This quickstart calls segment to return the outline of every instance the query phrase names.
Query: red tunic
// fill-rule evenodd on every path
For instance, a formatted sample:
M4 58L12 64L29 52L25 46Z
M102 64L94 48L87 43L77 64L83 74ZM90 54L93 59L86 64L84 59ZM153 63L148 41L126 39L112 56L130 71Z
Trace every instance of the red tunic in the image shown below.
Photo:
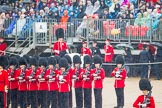
M69 84L71 88L72 86L72 78L74 73L74 69L72 68L70 68L69 71L69 78L70 76Z
M54 43L53 50L54 51L60 51L57 53L55 52L55 55L59 55L61 51L63 51L67 49L68 49L68 47L66 43L67 42L58 42L58 41Z
M96 76L101 78L94 79L96 78L93 76L94 82L94 88L103 88L103 80L105 77L105 72L103 68L102 67L99 71L98 75ZM96 73L97 69L96 67L94 70L94 74L97 74L97 71Z
M42 81L39 79L40 74L41 75L43 71L43 70L39 68L38 68L36 73L36 77L38 81L38 90L42 91L43 90L48 90L48 83L45 76L46 72L46 70L43 76L41 77L46 80Z
M93 72L92 68L89 72L87 70L87 68L85 69L84 70L82 74L81 72L82 76L82 80L83 78L82 83L82 87L85 88L92 88L92 84L93 78L92 76ZM84 75L85 75L87 74L87 78L88 78L87 81L84 77ZM88 75L87 73L88 72Z
M114 50L113 46L109 45L108 46L106 45L105 44L104 49L105 53L104 62L112 62L114 55Z
M70 82L70 77L69 73L66 73L66 75L63 75L61 71L59 71L60 75L59 73L59 92L69 92L70 91L70 87L69 80ZM61 81L64 80L66 81Z
M143 103L145 96L144 95L140 95L137 99L133 104L133 108L140 108L139 104ZM151 95L150 100L150 102L147 106L146 108L155 108L155 104L154 99Z
M125 86L126 70L125 68L121 69L122 70L119 72L119 70L119 68L115 68L111 74L112 77L115 77L115 81L114 86L116 88L124 88ZM117 75L118 72L120 73L118 74L119 75L120 75L119 79ZM113 73L114 72L116 73Z
M36 72L34 75L34 70L33 72L32 68L29 68L27 72L26 73L26 77L28 85L28 90L30 91L34 91L38 90L38 83L36 79Z
M81 48L81 54L83 55L87 55L92 56L90 48L86 47L87 48Z
M46 77L48 81L49 91L55 91L59 89L58 79L59 73L59 71L57 69L55 70L48 69L45 76Z
M8 72L6 70L2 70L0 73L0 92L4 92L4 90L5 86L8 86Z
M13 70L9 68L7 71L8 71L8 75L9 77L14 79L15 80L10 80L9 83L9 89L14 89L18 88L18 81L16 77L18 73L18 69L16 69L12 71Z
M18 90L21 91L26 91L27 89L27 83L25 78L27 69L26 68L25 72L21 69L19 68L17 72L17 74L16 78L18 81ZM22 75L23 73L23 75L22 79L20 79L18 78Z
M77 71L76 67L74 70L74 76L78 77L76 78L78 79L74 79L74 88L81 88L82 86L82 75L84 70L81 68ZM74 78L74 77L73 76L73 78Z
M2 51L5 51L7 47L7 44L3 42L3 43L0 44L0 56L4 55L4 52Z

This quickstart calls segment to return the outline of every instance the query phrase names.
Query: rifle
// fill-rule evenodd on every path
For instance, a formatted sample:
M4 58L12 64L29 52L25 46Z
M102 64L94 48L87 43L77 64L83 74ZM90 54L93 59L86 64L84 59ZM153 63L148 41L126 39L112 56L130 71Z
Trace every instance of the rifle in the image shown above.
M98 67L95 73L94 72L93 77L97 77L95 78L99 79L97 78L101 71L102 65L100 65L99 69Z
M65 82L63 80L64 78L68 73L71 67L70 65L67 70L66 68L65 72L64 70L62 73L59 77L59 81L61 82Z
M32 70L32 71L30 75L29 77L28 75L29 80L32 80L34 77L36 73L37 69L37 67L33 69Z
M54 70L56 69L55 66L53 70L52 68L49 74L48 78L51 79L55 76L56 76L56 74Z
M90 76L90 70L91 70L93 66L91 65L83 75L83 79L84 78L87 80L90 78L86 78Z
M19 80L25 79L24 78L25 76L26 66L22 69L21 73L18 78L19 78Z
M9 75L11 79L14 75L15 69L15 66L11 71Z
M74 75L73 74L73 79L78 80L79 70L80 70L80 66L79 66L75 69L77 69Z
M151 90L150 90L142 104L140 104L140 108L147 108L148 103L149 105L150 103L150 99L152 92L152 87ZM145 104L146 106L141 106Z
M44 76L46 72L46 70L49 68L45 67L47 68L43 68L43 70L39 76L38 75L38 79L42 79Z
M116 73L115 71L115 76L116 78L120 78L120 74L124 68L124 66L122 66Z

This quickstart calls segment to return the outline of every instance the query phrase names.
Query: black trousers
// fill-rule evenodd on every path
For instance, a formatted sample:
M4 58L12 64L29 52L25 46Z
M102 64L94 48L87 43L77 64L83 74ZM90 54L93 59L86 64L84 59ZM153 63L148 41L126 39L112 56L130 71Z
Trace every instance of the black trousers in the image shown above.
M37 94L37 91L29 91L30 96L30 100L31 108L37 108L38 107L38 103L37 96L38 98Z
M84 108L91 108L92 106L92 89L90 88L84 88Z
M18 102L17 93L18 93L17 89L9 89L7 95L8 99L7 97L7 108L9 107L9 104L11 104L11 108L17 108L18 106L17 100Z
M47 97L48 103L48 108L51 104L51 108L58 108L58 91L48 91L48 99Z
M102 89L94 89L95 103L95 108L102 108Z
M18 102L19 100L20 108L26 108L27 106L27 92L25 91L18 91L19 98Z
M72 89L70 89L69 96L69 108L72 108Z
M38 91L38 106L41 106L41 108L48 108L47 105L47 92L49 91L43 90L42 91Z
M115 88L117 99L117 106L119 107L120 106L124 106L124 88Z
M69 108L69 92L60 92L59 95L59 108Z
M83 106L83 88L75 88L75 92L76 104L76 108L82 108Z
M0 91L0 108L4 108L4 92Z

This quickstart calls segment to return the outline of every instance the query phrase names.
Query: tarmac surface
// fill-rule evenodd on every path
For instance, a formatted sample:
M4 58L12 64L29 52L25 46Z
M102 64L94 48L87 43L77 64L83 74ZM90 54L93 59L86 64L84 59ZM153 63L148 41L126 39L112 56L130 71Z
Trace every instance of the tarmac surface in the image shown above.
M124 90L125 96L125 104L124 108L133 108L132 106L137 97L142 94L142 93L139 88L139 82L140 78L135 78L130 77L125 80L125 85L126 85ZM114 108L112 107L116 106L116 96L114 86L114 78L105 78L104 81L104 87L102 92L103 96L102 94L103 102L103 108ZM154 108L162 108L162 80L156 80L153 78L150 79L150 80L153 87L152 91L152 95L154 98L156 107ZM94 101L94 97L93 98L92 96L92 102L93 108L95 108ZM73 105L75 108L75 98L73 98ZM74 94L74 90L73 89L73 94ZM94 96L93 91L92 93L93 95ZM75 97L74 95L72 96Z

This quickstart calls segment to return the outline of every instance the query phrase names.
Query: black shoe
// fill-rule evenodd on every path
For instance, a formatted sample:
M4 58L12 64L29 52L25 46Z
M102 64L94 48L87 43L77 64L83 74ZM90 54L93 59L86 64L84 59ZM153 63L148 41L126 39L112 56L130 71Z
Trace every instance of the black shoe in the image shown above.
M116 106L114 106L114 108L119 108Z

